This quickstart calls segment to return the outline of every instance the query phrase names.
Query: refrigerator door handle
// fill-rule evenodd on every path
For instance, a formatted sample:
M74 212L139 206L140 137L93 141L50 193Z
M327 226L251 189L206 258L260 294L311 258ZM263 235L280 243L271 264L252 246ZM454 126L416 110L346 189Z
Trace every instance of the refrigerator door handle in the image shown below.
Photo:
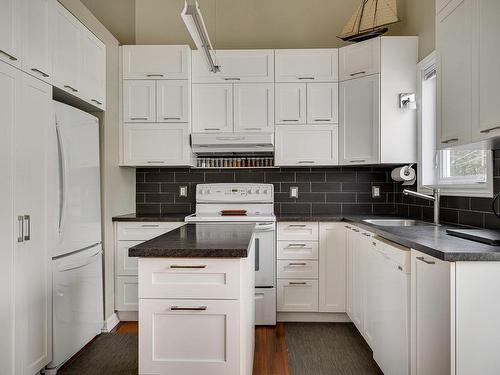
M90 256L83 261L77 263L75 262L71 263L61 264L59 270L58 268L58 272L65 272L78 269L86 266L98 260L98 258L103 252L101 249L94 254Z
M64 226L65 219L66 203L66 199L67 191L66 193L67 183L67 179L66 174L67 169L65 153L64 145L61 133L59 127L56 122L56 130L57 138L59 153L59 183L60 187L59 202L59 234L62 234Z

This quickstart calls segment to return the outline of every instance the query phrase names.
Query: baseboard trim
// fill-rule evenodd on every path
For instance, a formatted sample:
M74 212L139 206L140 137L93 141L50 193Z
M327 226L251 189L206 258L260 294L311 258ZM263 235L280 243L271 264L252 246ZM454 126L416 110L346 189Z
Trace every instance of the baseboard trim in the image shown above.
M110 332L118 325L120 321L116 313L114 313L104 321L103 329L102 327L101 332L105 333L109 333Z
M120 321L138 321L138 311L117 311L117 314Z
M348 317L346 313L326 313L304 312L277 312L277 321L282 322L351 322L350 318Z

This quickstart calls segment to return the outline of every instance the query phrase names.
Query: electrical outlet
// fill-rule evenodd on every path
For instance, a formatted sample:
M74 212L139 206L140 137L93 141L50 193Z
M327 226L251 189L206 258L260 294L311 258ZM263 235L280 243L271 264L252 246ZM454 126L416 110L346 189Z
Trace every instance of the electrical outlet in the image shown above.
M299 189L298 186L291 186L290 189L290 198L298 198Z
M372 198L379 198L381 197L380 192L380 186L372 186Z
M179 186L179 197L187 197L188 195L188 186L184 185L180 185L182 186Z

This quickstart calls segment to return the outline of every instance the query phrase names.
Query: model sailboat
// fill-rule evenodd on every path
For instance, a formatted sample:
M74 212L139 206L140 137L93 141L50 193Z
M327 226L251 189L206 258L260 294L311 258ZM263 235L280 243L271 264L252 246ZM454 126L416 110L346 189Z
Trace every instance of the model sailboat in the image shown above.
M396 0L362 0L361 3L349 21L344 27L341 33L338 37L345 41L352 41L356 42L372 38L380 35L388 31L387 25L398 22Z

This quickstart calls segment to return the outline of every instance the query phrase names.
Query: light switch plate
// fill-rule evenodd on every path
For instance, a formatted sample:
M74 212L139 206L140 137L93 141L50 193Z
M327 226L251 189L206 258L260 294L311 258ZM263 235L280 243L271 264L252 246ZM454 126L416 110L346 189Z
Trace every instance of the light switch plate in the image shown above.
M182 186L179 186L179 197L187 197L188 195L188 186L184 185L180 185Z
M299 189L298 186L291 186L290 189L290 198L298 198Z
M380 198L381 194L380 196L380 186L372 186L372 198Z

